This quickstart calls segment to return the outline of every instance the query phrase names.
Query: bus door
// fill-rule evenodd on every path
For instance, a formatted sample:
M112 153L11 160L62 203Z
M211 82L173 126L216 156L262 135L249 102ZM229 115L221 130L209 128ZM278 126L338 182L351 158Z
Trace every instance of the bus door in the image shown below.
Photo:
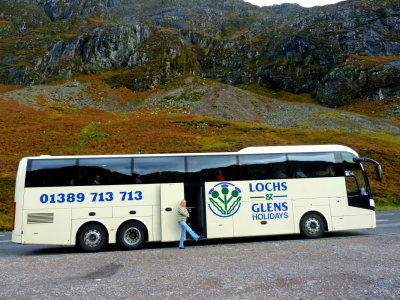
M180 227L178 223L179 220L178 215L178 208L180 203L184 198L184 183L167 183L165 184L161 184L160 194L161 202L160 209L161 207L161 241L165 242L170 241L178 241L180 236Z
M200 183L185 183L185 199L187 202L187 208L190 215L186 223L198 234L206 237L205 215L204 200L204 184Z
M369 188L366 183L362 169L354 169L352 170L346 170L345 173L346 185L348 200L348 205L352 207L356 207L361 208L370 209L370 197Z
M379 181L382 180L382 171L381 167L379 163L371 159L363 157L355 157L346 152L342 152L344 172L345 174L346 186L348 202L348 206L351 208L361 208L366 210L364 213L368 212L367 210L374 210L374 204L370 202L372 201L372 196L371 191L368 180L363 167L362 162L372 163L375 165Z

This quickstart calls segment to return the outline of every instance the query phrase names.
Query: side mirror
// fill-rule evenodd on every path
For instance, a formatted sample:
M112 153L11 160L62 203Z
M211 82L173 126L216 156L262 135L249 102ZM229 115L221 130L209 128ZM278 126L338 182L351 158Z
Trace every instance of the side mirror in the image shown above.
M375 164L376 171L378 178L379 181L382 181L383 179L383 177L382 168L380 164L376 165Z
M354 160L353 161L358 163L365 162L369 162L374 164L377 175L379 181L382 181L383 177L381 165L376 161L372 159L363 157L356 157L352 159Z

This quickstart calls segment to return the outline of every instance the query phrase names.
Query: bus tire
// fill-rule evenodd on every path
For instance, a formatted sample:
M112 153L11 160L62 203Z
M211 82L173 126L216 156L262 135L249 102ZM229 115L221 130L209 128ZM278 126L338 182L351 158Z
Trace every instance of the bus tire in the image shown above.
M147 240L147 232L145 227L142 223L135 221L129 221L121 226L118 231L117 236L118 243L125 249L130 250L139 249Z
M95 252L103 249L107 242L107 233L105 229L102 225L94 223L90 223L83 226L80 230L78 236L78 241L79 247L83 250L87 252Z
M321 237L324 233L326 229L326 225L325 222L321 216L317 213L309 213L302 217L302 218L300 222L300 230L302 235L307 238L317 238Z

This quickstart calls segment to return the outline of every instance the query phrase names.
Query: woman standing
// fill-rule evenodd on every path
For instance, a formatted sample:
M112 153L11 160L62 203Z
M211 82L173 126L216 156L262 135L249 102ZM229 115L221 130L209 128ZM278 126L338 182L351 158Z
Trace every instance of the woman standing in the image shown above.
M178 222L182 229L181 234L179 246L180 249L184 249L184 242L186 234L186 230L190 234L195 241L199 241L200 240L200 236L195 233L187 224L186 222L188 217L189 217L189 213L186 207L186 200L182 200L179 206L178 210L179 220Z

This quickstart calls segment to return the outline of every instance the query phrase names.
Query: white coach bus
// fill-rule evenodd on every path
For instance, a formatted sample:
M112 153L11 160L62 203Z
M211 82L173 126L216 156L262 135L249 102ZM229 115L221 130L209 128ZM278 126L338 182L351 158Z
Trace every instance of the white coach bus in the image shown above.
M362 162L371 162L375 164L378 175L381 180L381 167L375 160L360 157L353 149L339 145L308 146L249 147L234 153L166 154L138 155L76 156L44 156L23 158L20 162L16 180L14 229L12 233L12 242L25 244L79 245L84 251L98 251L108 243L117 243L127 249L138 249L146 242L163 241L178 241L180 234L177 209L181 200L186 198L191 217L188 222L195 231L208 239L257 236L300 233L309 238L321 237L325 231L335 231L376 227L375 208L370 186Z

